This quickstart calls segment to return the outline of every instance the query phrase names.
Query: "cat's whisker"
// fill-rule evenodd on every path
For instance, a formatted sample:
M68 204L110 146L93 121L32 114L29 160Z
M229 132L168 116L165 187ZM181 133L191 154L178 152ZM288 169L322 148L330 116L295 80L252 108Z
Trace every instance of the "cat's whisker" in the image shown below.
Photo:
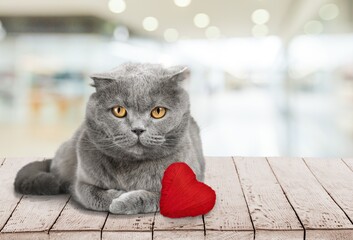
M162 145L164 142L149 141L148 141L145 142L149 145L156 146Z
M165 139L165 137L164 136L156 135L152 135L148 137L151 139Z

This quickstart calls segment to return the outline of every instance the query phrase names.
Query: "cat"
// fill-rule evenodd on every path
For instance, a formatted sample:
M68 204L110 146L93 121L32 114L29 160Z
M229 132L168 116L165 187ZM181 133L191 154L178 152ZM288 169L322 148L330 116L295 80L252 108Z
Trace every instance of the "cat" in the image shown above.
M147 213L159 211L159 203L162 177L165 170L172 162L185 162L193 169L199 181L203 181L205 164L198 125L190 114L190 106L188 93L181 87L181 82L189 76L189 70L182 66L175 66L166 68L158 64L136 63L125 63L107 72L92 75L95 91L89 98L86 109L85 119L72 138L62 144L57 151L53 159L29 163L20 170L17 174L14 185L16 191L23 194L51 195L55 194L68 193L85 208L98 211L108 211L115 214L128 214Z

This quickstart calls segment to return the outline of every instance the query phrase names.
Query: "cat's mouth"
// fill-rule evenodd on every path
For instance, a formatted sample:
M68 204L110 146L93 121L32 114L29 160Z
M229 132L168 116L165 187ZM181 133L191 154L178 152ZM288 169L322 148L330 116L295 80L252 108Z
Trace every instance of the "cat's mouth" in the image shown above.
M134 146L136 146L138 148L145 148L152 147L150 146L144 142L144 141L139 138Z
M160 146L165 142L165 137L160 135L151 135L145 136L143 135L138 138L138 142L143 146L148 148Z
M134 154L140 156L144 154L144 145L139 141L137 141L136 144L135 144L129 148L129 151Z
M140 135L142 136L138 136L127 139L121 143L118 143L119 146L129 152L137 156L143 156L146 152L147 151L153 148L160 146L165 142L165 138L163 136L157 135Z

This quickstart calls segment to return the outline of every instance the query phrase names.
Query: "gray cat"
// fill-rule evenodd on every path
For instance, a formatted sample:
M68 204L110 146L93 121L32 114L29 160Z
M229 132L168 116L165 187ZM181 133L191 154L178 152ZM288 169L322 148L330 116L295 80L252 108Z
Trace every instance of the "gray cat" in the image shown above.
M190 114L188 93L180 86L180 82L189 76L189 71L184 67L179 66L167 68L154 64L126 63L106 73L92 75L96 92L91 95L87 104L85 120L71 139L63 143L57 151L53 159L28 164L19 171L15 180L15 191L24 194L50 194L71 193L74 199L88 209L100 211L107 211L117 214L132 214L154 212L159 210L159 202L161 186L161 179L166 168L173 162L185 162L193 169L199 181L203 181L205 164L201 144L198 126Z

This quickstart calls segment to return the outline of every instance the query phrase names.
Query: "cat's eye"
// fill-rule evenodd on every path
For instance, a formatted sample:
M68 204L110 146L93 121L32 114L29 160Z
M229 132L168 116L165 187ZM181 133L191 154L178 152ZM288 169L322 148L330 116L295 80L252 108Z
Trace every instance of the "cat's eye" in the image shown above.
M151 112L151 116L156 119L159 119L164 117L166 113L167 109L166 111L166 108L162 107L155 107Z
M122 118L126 116L127 112L125 108L121 106L116 106L112 108L112 112L114 115L115 116L119 118Z

